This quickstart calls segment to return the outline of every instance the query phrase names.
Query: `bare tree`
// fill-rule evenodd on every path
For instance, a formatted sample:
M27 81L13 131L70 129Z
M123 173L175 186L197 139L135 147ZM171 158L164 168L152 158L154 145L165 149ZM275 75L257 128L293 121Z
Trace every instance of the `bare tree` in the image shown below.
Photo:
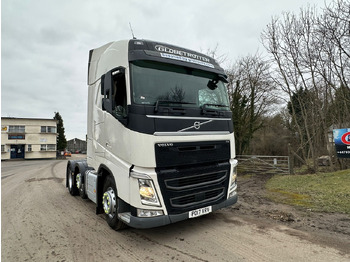
M317 30L318 41L324 43L322 50L321 48L323 66L319 68L319 72L325 82L331 89L333 96L331 96L332 104L334 104L332 112L334 120L334 124L339 127L345 124L350 125L350 87L349 83L350 79L350 1L343 0L345 1L335 1L325 8L323 15L319 17L317 21L318 25ZM342 96L342 100L338 98ZM341 110L336 110L341 108Z
M322 15L317 14L315 8L309 7L302 9L299 15L285 12L281 18L274 18L262 34L263 44L272 57L273 65L275 69L274 80L277 86L289 96L289 110L292 117L292 125L299 142L295 150L299 152L302 158L307 165L317 171L317 160L320 155L325 153L328 136L328 129L336 120L330 118L330 113L336 98L334 94L340 90L348 90L349 75L350 15L350 2L340 0L325 8ZM349 113L350 104L347 100L348 96L344 96L344 109ZM308 163L307 159L313 159L312 163ZM342 119L337 122L346 122Z
M208 48L204 53L209 56L216 60L217 63L221 65L222 64L224 64L227 60L227 54L220 54L219 51L219 44L217 43L215 47L216 48L210 49L212 48ZM200 51L203 52L203 50Z
M230 70L227 70L228 79L229 81L228 88L233 116L233 120L236 139L236 145L238 154L248 153L250 142L253 136L253 134L263 126L262 116L267 112L268 107L275 103L277 101L274 90L274 86L270 76L269 65L260 55L256 54L242 58L235 63Z

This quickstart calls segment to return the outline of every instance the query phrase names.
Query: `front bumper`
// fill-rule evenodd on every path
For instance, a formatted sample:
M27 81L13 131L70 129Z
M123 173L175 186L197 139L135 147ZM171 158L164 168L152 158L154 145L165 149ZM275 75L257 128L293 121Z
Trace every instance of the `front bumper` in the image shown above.
M121 220L131 227L140 229L151 228L162 226L177 222L188 219L189 217L189 211L184 213L173 215L167 215L152 217L138 217L130 215L128 216L127 221L124 219ZM237 193L236 195L218 204L212 206L212 211L215 211L222 208L230 206L236 203L238 199Z

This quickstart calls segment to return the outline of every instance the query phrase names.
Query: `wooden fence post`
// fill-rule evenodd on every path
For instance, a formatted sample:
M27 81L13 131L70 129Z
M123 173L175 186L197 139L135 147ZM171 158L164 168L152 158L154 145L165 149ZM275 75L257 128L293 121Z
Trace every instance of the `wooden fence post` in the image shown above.
M294 173L294 156L292 152L291 145L289 142L288 147L288 164L289 174L293 175Z

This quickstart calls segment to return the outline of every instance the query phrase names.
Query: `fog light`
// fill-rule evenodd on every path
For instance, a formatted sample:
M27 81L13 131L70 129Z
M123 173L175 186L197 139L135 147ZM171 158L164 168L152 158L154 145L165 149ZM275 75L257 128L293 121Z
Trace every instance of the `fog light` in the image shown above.
M161 210L149 210L141 209L137 209L137 216L140 217L154 217L164 215L163 211Z

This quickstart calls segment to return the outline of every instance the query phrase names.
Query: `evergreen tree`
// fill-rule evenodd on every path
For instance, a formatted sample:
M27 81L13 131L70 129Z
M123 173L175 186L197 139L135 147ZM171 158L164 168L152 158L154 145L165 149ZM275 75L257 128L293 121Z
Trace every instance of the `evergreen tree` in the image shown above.
M53 119L57 120L57 131L58 135L57 140L57 150L62 151L64 151L67 146L67 141L65 135L65 130L63 124L63 120L59 112L55 112L55 115Z

